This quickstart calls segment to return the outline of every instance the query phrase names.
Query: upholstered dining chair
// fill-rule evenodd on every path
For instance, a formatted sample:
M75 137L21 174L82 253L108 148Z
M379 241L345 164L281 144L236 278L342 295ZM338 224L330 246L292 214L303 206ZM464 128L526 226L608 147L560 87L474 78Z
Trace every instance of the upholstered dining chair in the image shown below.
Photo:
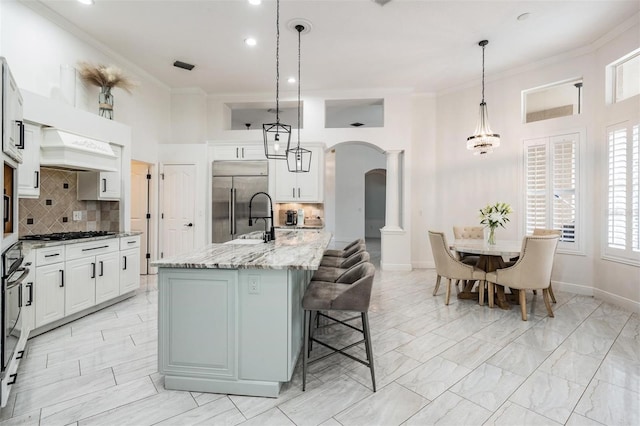
M553 229L534 228L533 233L533 235L554 235L561 236L561 230ZM556 300L555 296L553 291L551 282L550 281L549 288L549 295L553 303L557 303ZM535 290L534 293L535 295Z
M365 244L365 239L360 238L353 241L346 246L342 249L328 249L324 251L324 256L335 257L349 257L344 255L355 246Z
M489 306L493 308L494 300L494 285L498 284L519 290L519 301L521 308L522 321L527 321L526 302L526 290L542 290L545 304L549 316L554 317L549 298L549 286L554 257L559 237L555 235L546 235L534 236L524 236L521 255L514 265L486 273L486 279L489 289Z
M454 238L457 240L461 239L484 240L484 227L480 226L453 226ZM460 253L460 260L464 263L468 264L473 265L477 264L479 257L478 255Z
M443 277L447 278L447 286L445 300L445 304L448 305L450 300L451 284L451 279L462 280L479 280L483 289L483 282L485 279L485 272L473 265L465 264L454 257L450 250L443 232L428 231L436 268L437 277L436 284L433 294L435 296L439 288L441 279Z

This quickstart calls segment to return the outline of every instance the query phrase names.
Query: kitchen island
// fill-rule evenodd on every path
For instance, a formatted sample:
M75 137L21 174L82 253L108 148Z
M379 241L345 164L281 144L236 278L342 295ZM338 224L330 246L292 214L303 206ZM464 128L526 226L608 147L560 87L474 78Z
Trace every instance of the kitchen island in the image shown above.
M153 262L152 266L159 267L158 338L158 354L159 372L165 376L165 387L169 389L273 397L277 397L282 383L290 380L302 346L303 326L303 314L301 299L313 273L319 266L325 249L331 238L331 233L314 230L276 230L276 241L265 243L260 240L242 239L220 244L213 244L190 253Z

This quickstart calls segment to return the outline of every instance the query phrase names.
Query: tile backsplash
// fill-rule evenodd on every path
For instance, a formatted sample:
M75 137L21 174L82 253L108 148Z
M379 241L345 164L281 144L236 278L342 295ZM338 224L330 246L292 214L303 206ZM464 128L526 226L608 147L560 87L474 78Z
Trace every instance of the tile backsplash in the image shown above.
M324 204L320 203L277 203L274 209L274 214L276 217L276 221L278 225L284 225L286 221L286 210L292 210L303 209L304 211L305 220L312 219L318 219L316 218L324 219Z
M36 199L20 198L19 203L19 236L27 235L77 231L119 231L119 201L77 201L77 172L45 168L41 168L40 197ZM73 211L81 211L81 220L73 221Z

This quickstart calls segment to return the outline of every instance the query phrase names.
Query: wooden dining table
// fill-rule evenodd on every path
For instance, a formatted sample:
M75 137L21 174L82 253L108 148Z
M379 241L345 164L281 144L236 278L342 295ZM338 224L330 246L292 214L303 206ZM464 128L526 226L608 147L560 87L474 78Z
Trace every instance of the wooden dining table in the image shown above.
M486 241L477 239L457 239L450 245L450 249L462 254L466 254L479 255L479 260L475 266L487 272L491 272L506 267L504 257L511 258L521 255L522 242L513 240L497 240L496 244L490 245ZM503 309L512 309L508 301L503 286L496 285L496 304ZM457 297L465 299L477 298L476 294L472 293L474 282L467 282L464 289Z

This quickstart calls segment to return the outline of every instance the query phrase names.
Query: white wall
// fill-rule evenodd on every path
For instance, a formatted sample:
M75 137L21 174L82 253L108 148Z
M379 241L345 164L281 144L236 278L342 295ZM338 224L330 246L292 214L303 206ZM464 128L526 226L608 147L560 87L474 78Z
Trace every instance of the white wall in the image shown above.
M499 78L487 75L486 96L492 129L501 135L501 146L492 154L480 157L471 155L465 148L466 139L475 128L480 98L480 87L474 87L440 95L437 99L437 128L435 148L436 214L428 227L443 230L452 238L452 226L479 224L478 209L489 203L506 202L513 206L514 212L506 230L498 229L497 239L521 239L524 234L524 194L523 187L522 140L581 130L586 132L586 140L582 146L581 193L583 234L585 238L584 253L580 255L557 254L552 280L562 287L591 294L597 289L613 293L623 302L637 309L640 295L637 284L640 269L601 260L600 239L603 227L606 193L602 187L607 165L602 160L606 144L603 117L615 122L617 114L609 113L604 100L604 66L619 57L637 48L639 27L636 19L634 26L610 41L592 46L562 60L533 69ZM584 103L583 114L524 124L521 115L521 90L576 77L584 77ZM429 261L426 257L417 258L414 254L414 261L420 263ZM636 107L636 120L638 97L632 101Z
M185 144L204 143L206 139L207 108L206 93L199 89L191 89L189 90L174 90L171 95L171 143L180 143Z

